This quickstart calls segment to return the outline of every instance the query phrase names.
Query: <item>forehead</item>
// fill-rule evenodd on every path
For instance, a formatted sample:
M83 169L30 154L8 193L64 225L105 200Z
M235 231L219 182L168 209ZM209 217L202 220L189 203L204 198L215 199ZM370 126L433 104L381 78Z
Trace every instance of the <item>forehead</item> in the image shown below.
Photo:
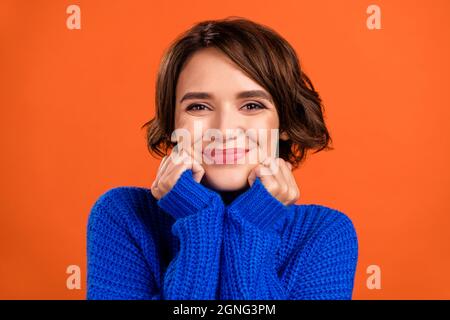
M189 91L201 91L228 94L233 94L238 91L257 89L266 91L262 87L244 73L234 62L218 49L214 48L206 48L198 51L188 58L184 65L177 82L176 95L179 97Z

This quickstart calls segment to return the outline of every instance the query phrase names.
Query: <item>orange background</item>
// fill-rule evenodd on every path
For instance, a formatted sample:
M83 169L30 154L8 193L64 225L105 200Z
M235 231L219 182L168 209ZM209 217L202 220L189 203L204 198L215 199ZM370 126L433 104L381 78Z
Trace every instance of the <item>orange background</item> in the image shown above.
M90 209L101 193L115 186L130 185L150 187L159 162L147 152L142 124L154 115L154 85L157 68L163 51L177 35L198 21L235 15L246 17L274 28L294 46L307 73L324 99L326 117L336 150L312 155L295 174L302 194L299 203L317 203L337 208L347 214L354 222L359 238L359 258L353 298L361 299L450 299L450 193L450 141L450 89L450 24L448 20L450 4L449 0L417 1L282 1L125 1L2 1L0 5L0 134L1 150L0 211L0 299L84 299L86 274L86 224ZM80 265L82 273L82 290L67 290L66 285L66 267L71 264ZM373 2L381 7L381 30L370 30L366 28L367 8ZM71 3L81 6L81 30L68 30L66 9ZM368 290L366 268L373 264L379 265L382 273L380 290Z

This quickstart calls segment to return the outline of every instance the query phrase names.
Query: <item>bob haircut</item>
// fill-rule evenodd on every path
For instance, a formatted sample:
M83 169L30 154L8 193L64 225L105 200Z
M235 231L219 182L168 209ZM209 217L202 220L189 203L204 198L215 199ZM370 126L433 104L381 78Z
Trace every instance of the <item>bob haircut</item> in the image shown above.
M307 150L316 149L315 153L325 149L335 149L329 145L332 141L324 121L322 101L309 78L301 69L298 58L294 50L287 41L271 28L240 17L232 16L219 20L208 20L197 23L174 40L164 54L160 66L157 77L155 97L156 109L156 116L144 124L141 129L147 126L147 147L152 155L165 156L176 143L171 141L171 135L174 130L177 80L184 64L188 57L201 48L214 47L218 49L231 59L246 75L268 91L272 97L279 116L279 130L288 134L288 140L279 140L279 157L291 163L294 169L306 158Z

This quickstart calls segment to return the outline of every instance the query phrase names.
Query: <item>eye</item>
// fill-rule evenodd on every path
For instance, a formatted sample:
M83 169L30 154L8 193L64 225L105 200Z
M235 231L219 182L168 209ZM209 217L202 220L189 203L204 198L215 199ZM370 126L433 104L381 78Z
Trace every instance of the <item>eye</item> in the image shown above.
M201 104L193 104L189 105L186 109L188 111L200 111L208 109L210 109Z
M249 103L242 107L246 110L252 110L265 109L267 108L263 105L258 103Z

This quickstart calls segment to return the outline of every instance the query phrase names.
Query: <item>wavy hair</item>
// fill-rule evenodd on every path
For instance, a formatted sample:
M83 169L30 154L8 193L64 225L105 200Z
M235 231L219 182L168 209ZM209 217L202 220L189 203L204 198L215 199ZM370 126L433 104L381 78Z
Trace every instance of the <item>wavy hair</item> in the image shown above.
M234 16L218 20L208 20L197 23L176 38L165 52L162 59L157 76L155 97L156 111L155 117L143 125L141 129L147 127L147 147L151 154L163 157L176 144L169 139L174 130L175 102L176 85L179 75L186 60L199 49L210 47L215 47L225 54L251 78L270 93L274 101L280 121L279 130L287 133L289 140L279 140L279 156L292 164L293 168L297 168L306 157L308 150L317 150L313 153L326 149L335 149L329 145L332 141L324 120L324 111L321 98L315 89L309 77L303 72L298 58L295 51L287 41L271 28L244 18Z

